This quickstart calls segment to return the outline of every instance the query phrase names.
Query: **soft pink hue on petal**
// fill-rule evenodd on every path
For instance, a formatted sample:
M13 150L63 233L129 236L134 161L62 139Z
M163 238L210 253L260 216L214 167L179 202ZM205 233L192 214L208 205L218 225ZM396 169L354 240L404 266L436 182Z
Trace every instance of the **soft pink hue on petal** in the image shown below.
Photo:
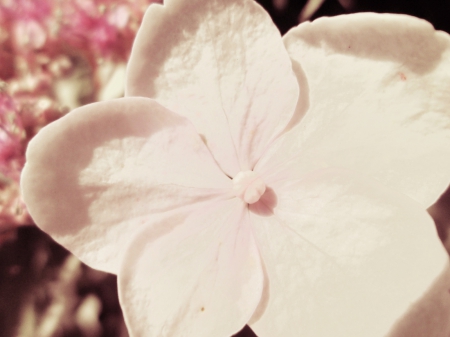
M26 204L36 224L90 266L110 272L117 272L123 247L129 238L139 226L163 211L166 218L181 212L177 208L184 206L189 207L199 202L224 195L232 188L231 180L224 175L214 161L205 145L188 120L166 109L151 99L143 98L123 98L104 102L91 104L77 109L41 130L31 142L27 151L27 163L22 175L22 188Z
M119 273L119 289L120 299L126 321L132 336L147 337L170 337L174 336L195 337L228 337L242 329L251 317L261 298L264 277L259 254L248 218L249 214L243 202L236 198L208 204L203 209L187 218L182 220L182 224L171 231L156 231L154 223L139 233L129 246ZM161 224L159 228L166 228L169 224Z
M434 202L449 185L450 157L450 38L446 33L436 32L430 24L418 19L402 15L365 14L319 19L311 23L305 23L290 31L283 39L296 67L302 66L309 89L309 110L300 123L275 144L258 165L258 170L280 176L290 177L287 172L294 171L300 174L321 168L336 167L351 168L368 175L404 193L428 207Z
M293 73L291 63L277 29L266 12L255 1L243 0L194 0L188 1L172 0L166 2L164 6L152 5L147 11L133 47L127 73L126 95L131 96L142 96L154 98L170 109L187 117L192 121L198 132L204 136L207 144L223 171L233 178L238 172L251 169L272 140L284 129L292 117L298 96L298 86Z
M394 192L369 178L359 176L352 171L324 170L287 183L266 183L277 191L278 201L273 217L262 217L250 212L254 231L270 282L269 290L252 327L259 337L281 336L286 337L309 337L326 336L343 337L354 336L375 337L386 336L395 322L405 314L413 303L422 297L448 264L448 256L437 235L433 221L421 205L399 193Z

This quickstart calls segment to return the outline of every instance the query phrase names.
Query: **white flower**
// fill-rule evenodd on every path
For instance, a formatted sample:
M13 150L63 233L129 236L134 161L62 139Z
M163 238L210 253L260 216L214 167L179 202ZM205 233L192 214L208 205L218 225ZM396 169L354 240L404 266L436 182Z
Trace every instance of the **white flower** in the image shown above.
M446 188L450 179L450 38L422 20L400 15L360 14L322 19L296 27L282 39L266 12L251 0L173 0L149 8L136 39L127 72L126 98L89 105L75 110L42 130L29 146L22 182L26 203L37 224L90 266L118 274L120 302L132 337L215 336L227 337L249 324L259 337L384 337L396 322L427 290L449 262L426 210Z

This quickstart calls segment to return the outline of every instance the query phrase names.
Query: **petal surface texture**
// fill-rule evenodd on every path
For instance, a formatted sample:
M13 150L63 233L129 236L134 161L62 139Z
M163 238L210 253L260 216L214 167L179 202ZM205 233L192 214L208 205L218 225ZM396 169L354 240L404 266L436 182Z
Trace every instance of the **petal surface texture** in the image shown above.
M30 212L37 225L90 266L113 273L117 272L123 247L131 235L150 218L160 216L170 217L188 213L188 209L225 193L232 185L230 179L223 174L192 125L187 119L169 111L153 100L146 98L123 98L106 102L96 103L79 108L41 130L30 144L27 153L27 163L23 172L21 182L25 201Z
M186 218L172 231L164 233L156 232L154 224L139 234L129 247L119 274L119 296L127 325L132 336L147 337L170 337L174 336L193 337L228 337L242 329L252 315L260 300L264 281L260 258L249 221L249 213L244 203L236 198L208 204L205 209Z
M319 19L311 23L304 23L293 29L283 38L294 63L302 67L309 89L309 109L301 122L274 145L258 165L259 170L273 173L293 170L305 172L321 168L333 167L350 168L370 176L404 193L428 207L448 188L450 167L450 40L447 33L438 32L426 21L402 15L364 13L340 17Z
M279 33L269 16L256 2L248 0L170 0L163 5L152 5L146 13L133 47L127 71L126 96L141 96L153 98L168 108L190 119L199 133L205 137L208 146L219 165L228 176L233 177L240 171L251 170L271 141L284 130L293 115L298 97L298 86L290 60Z
M281 336L286 337L312 337L323 336L346 337L379 337L386 336L397 320L401 318L416 301L424 295L448 264L448 256L439 239L432 219L418 203L400 193L394 193L377 182L348 171L325 170L285 184L266 181L277 193L278 201L272 217L263 217L250 213L261 255L266 268L270 285L264 296L266 300L259 316L254 317L252 327L259 337Z

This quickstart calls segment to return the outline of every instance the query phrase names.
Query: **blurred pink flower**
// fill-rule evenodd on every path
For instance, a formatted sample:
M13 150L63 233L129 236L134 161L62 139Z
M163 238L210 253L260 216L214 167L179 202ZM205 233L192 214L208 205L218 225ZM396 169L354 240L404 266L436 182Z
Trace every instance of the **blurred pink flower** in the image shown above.
M5 88L0 94L0 200L0 227L6 228L23 223L31 223L24 206L20 201L18 182L24 162L24 153L29 140L37 133L40 128L63 115L69 106L76 107L82 102L90 101L105 96L103 88L109 81L103 74L102 64L107 60L113 63L112 68L117 67L128 58L132 42L140 20L145 9L152 0L95 0L77 1L29 0L1 0L0 5L0 73L0 84ZM21 208L20 215L15 215L17 207ZM113 95L120 95L120 91L115 90Z
M5 91L0 91L0 232L10 229L18 225L31 224L32 222L24 203L21 198L19 186L20 175L25 161L25 149L30 139L45 125L59 118L62 114L57 105L48 98L36 96L26 97L20 95L16 98L12 97Z
M12 98L5 93L0 91L0 235L0 244L4 236L2 233L17 225L30 223L30 218L26 210L25 205L20 197L19 185L20 173L25 161L23 144L25 137L25 132L19 116L16 104Z
M112 25L120 29L122 29L126 27L130 19L130 11L127 6L123 5L118 6L112 10L108 16L108 22Z
M19 48L24 48L28 46L32 49L39 49L43 47L46 41L46 33L44 29L37 21L31 19L29 20L20 20L15 23L14 27L13 36L15 41Z
M71 49L86 54L89 60L93 60L99 57L104 57L119 60L126 60L135 34L144 10L154 0L78 0L74 1L30 0L6 0L0 3L0 22L8 38L16 52L24 54L28 59L36 57L35 51L44 51L51 55L64 53Z
M2 18L2 24L8 31L12 32L12 39L14 44L17 49L27 51L32 51L43 47L48 37L49 22L52 14L52 1L42 0L38 1L32 0L15 0L13 1L3 1L0 5L0 15Z
M92 267L118 274L120 300L131 336L231 336L248 323L259 337L336 336L385 337L394 325L428 290L449 262L427 209L448 186L450 167L450 144L448 84L450 80L450 38L426 22L409 16L361 14L322 19L297 26L282 38L266 12L252 0L171 0L162 5L152 5L147 11L135 41L127 70L126 98L91 104L77 109L41 130L30 144L21 182L26 202L36 224Z
M25 161L22 143L25 137L25 132L17 112L17 106L11 97L4 93L0 92L0 173L18 182L20 177L20 171Z
M61 9L64 14L64 18L61 23L60 33L65 41L72 45L86 50L90 50L96 55L103 57L108 57L126 59L130 50L138 25L139 18L142 17L143 10L149 3L158 1L146 0L135 1L125 0L120 1L102 0L76 0L78 1L63 2Z

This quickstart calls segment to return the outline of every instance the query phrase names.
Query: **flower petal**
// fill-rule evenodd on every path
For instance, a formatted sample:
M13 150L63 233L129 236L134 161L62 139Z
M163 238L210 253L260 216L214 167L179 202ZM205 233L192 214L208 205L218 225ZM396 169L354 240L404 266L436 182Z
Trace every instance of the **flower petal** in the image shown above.
M259 255L248 219L248 211L240 199L235 198L211 204L183 221L182 225L167 233L159 233L153 230L153 224L137 235L131 243L125 256L119 275L119 296L128 328L132 336L147 337L169 337L174 336L197 337L227 337L239 331L248 322L260 300L263 287L263 273Z
M301 65L307 79L310 94L309 111L298 125L272 148L259 165L262 170L274 173L280 169L308 172L318 168L339 167L354 169L370 176L406 194L427 207L434 203L450 182L450 38L446 33L434 31L433 27L425 21L402 15L376 14L365 13L339 17L318 19L312 23L301 24L286 35L284 41L293 60Z
M21 183L26 204L36 224L90 266L110 272L117 272L123 245L139 226L157 213L168 212L168 217L180 207L190 206L226 193L231 187L231 181L220 171L203 142L188 120L166 109L151 99L143 98L124 98L88 105L77 109L40 131L30 144L27 153L27 163L23 172Z
M283 185L274 184L270 186L277 192L278 200L274 217L262 217L251 212L251 220L270 283L267 305L260 318L256 317L252 327L258 336L308 337L327 336L343 337L354 336L375 337L386 336L396 321L406 313L412 304L423 296L448 263L448 257L438 237L432 219L419 204L399 193L392 192L377 182L350 172L334 170L326 170Z
M135 41L127 71L126 96L142 96L154 98L170 109L189 118L200 134L205 136L207 144L223 171L232 177L239 172L251 169L269 144L286 126L293 114L297 102L298 86L292 70L291 62L276 28L268 15L256 2L247 0L193 0L189 1L174 0L165 2L165 6L153 5L148 9Z

